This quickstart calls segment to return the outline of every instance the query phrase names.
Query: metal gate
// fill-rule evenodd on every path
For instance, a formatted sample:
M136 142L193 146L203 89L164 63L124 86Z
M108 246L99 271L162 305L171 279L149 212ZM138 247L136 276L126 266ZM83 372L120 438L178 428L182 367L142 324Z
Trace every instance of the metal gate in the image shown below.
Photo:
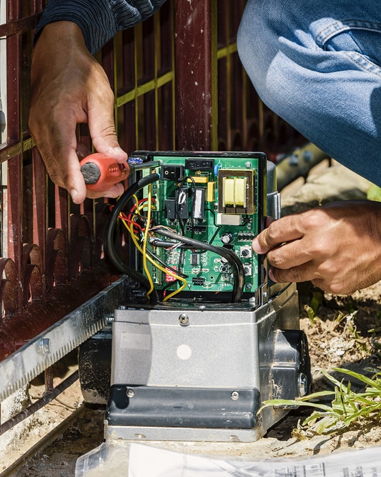
M115 119L121 146L128 152L138 149L159 150L185 149L192 150L262 150L271 155L288 149L298 138L296 133L262 104L248 80L238 59L235 37L245 1L213 0L194 2L183 0L168 0L155 16L132 29L119 33L96 56L105 69L115 93ZM47 176L44 165L28 131L28 117L30 93L29 75L31 59L33 31L45 4L45 0L1 0L0 50L1 90L0 130L1 134L0 157L2 165L1 188L0 299L2 310L0 321L0 362L25 343L106 287L113 278L103 262L102 236L109 209L107 200L87 200L79 206L72 203L66 191L54 185ZM78 130L79 141L91 147L87 125L79 125Z

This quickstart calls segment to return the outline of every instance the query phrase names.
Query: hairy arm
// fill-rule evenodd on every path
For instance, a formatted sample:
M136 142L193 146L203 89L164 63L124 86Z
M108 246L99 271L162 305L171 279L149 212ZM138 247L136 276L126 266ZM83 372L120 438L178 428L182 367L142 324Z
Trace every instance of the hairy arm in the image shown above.
M133 1L115 0L49 0L36 31L35 44L32 58L31 79L32 94L29 121L30 132L35 141L45 163L48 172L53 182L69 191L74 202L81 203L86 197L116 197L124 191L122 185L118 183L102 194L87 191L80 169L77 152L76 126L80 123L88 123L90 133L95 149L112 157L119 162L125 162L128 156L120 147L116 136L114 124L114 96L106 75L101 67L91 55L102 46L119 30L130 27L154 13L165 0L137 0Z

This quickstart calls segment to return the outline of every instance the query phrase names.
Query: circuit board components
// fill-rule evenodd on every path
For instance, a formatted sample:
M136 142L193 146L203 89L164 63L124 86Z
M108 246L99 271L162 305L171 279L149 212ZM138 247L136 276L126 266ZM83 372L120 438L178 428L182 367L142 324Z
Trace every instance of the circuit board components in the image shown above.
M245 153L146 153L138 152L145 161L160 165L141 171L144 177L156 172L161 177L150 186L145 187L129 220L140 226L134 225L135 242L139 243L146 264L145 273L149 275L155 289L161 293L163 299L169 296L191 296L209 297L218 295L222 298L236 291L237 287L241 287L240 296L251 294L258 288L261 263L251 249L251 243L263 225L263 206L264 182L266 178L266 159L263 154ZM149 232L145 243L143 230L149 209L150 216Z

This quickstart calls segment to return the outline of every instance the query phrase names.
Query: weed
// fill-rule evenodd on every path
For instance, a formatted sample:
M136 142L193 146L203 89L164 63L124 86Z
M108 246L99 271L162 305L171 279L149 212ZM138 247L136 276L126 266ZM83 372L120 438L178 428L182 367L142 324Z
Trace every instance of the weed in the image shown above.
M353 371L340 368L333 368L334 371L353 377L364 383L366 386L364 393L356 393L352 391L350 381L347 386L323 370L322 373L333 383L335 387L334 391L323 391L315 393L293 400L281 400L277 399L265 401L260 411L264 408L270 406L306 406L316 409L310 416L306 418L302 424L298 424L298 428L293 432L293 436L301 439L314 434L332 434L337 432L342 429L350 427L354 422L363 424L372 422L381 418L381 372L379 368L375 375L371 378ZM334 396L331 406L312 401L330 395Z

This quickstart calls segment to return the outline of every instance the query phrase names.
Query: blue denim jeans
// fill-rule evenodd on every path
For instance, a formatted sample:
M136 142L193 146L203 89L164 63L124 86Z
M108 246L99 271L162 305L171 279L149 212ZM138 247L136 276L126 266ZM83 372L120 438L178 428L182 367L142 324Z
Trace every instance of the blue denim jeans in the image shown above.
M328 154L356 172L381 186L381 4L379 0L359 0L355 2L347 0L248 0L238 33L238 51L242 62L259 95L265 104Z

